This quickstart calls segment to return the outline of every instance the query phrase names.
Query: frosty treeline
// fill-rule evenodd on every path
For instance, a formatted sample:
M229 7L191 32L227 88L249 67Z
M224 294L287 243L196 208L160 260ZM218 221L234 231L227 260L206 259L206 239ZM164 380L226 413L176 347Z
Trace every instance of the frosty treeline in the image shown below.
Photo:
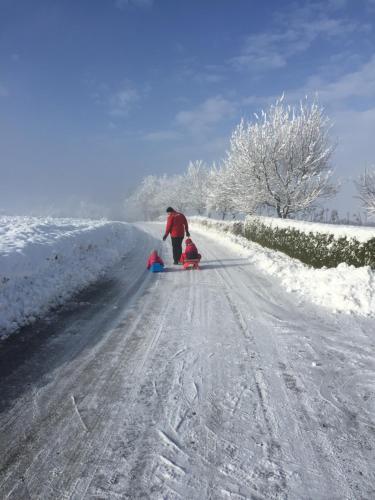
M183 174L172 176L149 176L143 179L140 185L126 201L126 210L131 219L133 213L135 218L141 214L144 219L154 219L165 212L165 207L170 205L178 210L199 214L217 214L224 218L238 214L252 214L266 209L281 218L294 217L311 210L319 200L333 196L338 189L331 181L331 159L334 148L329 136L331 124L323 109L315 102L310 103L306 100L296 107L287 105L282 97L266 111L254 115L254 120L250 122L243 119L232 132L229 150L219 164L208 165L201 161L191 161Z
M357 190L363 206L369 215L375 217L375 168L371 171L365 170L364 174L361 175L356 183Z
M180 175L169 176L165 175L161 176L157 176L151 175L144 178L139 186L132 195L125 200L125 210L128 219L137 219L140 215L146 220L154 220L163 213L164 214L167 206L171 206L180 211L187 211L201 215L205 213L208 207L207 198L210 189L208 185L210 174L210 170L204 162L200 161L189 162L186 172Z

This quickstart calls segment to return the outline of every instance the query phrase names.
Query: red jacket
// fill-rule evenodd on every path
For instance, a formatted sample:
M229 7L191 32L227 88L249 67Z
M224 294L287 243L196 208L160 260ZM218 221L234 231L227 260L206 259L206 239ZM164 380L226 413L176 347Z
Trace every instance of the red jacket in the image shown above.
M185 232L188 233L188 224L186 218L182 213L176 212L171 212L167 219L167 223L165 232L165 236L171 235L171 237L185 237Z
M147 269L151 269L150 268L153 264L158 263L164 266L164 263L162 259L158 254L156 250L154 250L150 255L147 264Z

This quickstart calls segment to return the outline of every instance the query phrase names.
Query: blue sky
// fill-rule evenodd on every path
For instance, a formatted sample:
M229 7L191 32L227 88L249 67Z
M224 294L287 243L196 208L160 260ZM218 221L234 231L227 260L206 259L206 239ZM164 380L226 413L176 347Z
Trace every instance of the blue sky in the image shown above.
M0 209L25 213L32 208L66 205L80 199L116 204L145 174L182 172L189 160L220 161L227 147L231 131L242 116L248 118L283 94L292 102L316 93L334 123L331 136L339 143L332 163L344 186L336 204L343 211L357 208L350 179L375 162L374 130L375 124L375 0L330 0L309 2L229 0L100 0L0 0Z

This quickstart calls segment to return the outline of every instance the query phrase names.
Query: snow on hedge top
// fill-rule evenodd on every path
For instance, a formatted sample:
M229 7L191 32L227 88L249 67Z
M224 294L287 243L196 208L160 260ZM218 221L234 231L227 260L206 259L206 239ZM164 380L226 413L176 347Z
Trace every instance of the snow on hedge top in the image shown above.
M118 222L28 217L13 217L1 216L0 221L0 335L8 333L27 323L45 312L51 307L62 303L75 292L96 280L106 268L117 261L132 247L134 230L129 224Z
M332 224L311 222L289 219L284 219L261 216L248 216L245 221L250 221L255 219L266 225L283 229L290 228L298 230L305 233L315 233L332 234L336 240L345 236L349 239L355 239L362 243L364 243L373 238L375 238L375 227L363 226L336 225Z

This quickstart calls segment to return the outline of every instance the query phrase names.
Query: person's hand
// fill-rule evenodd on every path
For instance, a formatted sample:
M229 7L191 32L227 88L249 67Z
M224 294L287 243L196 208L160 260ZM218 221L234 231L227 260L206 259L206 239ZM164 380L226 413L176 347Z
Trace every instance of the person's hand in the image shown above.
M163 239L164 242L167 238L167 235L164 235L162 239Z
M187 230L186 232L186 236L189 237L190 237L190 234Z

